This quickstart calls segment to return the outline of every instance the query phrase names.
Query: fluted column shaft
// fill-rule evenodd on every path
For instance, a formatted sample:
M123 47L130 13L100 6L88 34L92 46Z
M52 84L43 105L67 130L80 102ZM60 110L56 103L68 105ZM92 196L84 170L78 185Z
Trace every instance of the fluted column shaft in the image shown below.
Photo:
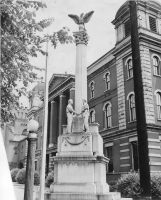
M60 98L59 107L59 135L63 134L62 133L62 125L65 125L66 123L66 96L62 94L58 97Z
M75 107L75 88L73 86L70 90L70 97L69 98L73 100L73 105L74 103L73 107Z
M86 32L87 31L80 31L78 32L74 32L74 35L76 43L76 59L75 76L75 107L76 113L80 113L82 108L82 99L88 100L87 99L87 48L88 36Z
M55 144L57 143L57 139L58 123L58 105L56 101L52 101L51 104L50 119L50 136L49 143L49 147L51 147Z

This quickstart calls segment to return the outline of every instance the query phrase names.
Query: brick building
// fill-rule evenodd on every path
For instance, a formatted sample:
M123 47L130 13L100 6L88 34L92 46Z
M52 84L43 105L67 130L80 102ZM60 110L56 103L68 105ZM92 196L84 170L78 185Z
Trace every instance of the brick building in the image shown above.
M88 67L88 94L89 104L91 111L89 120L99 122L100 126L100 133L104 141L104 145L105 155L110 158L109 172L127 172L131 170L137 171L139 166L138 163L137 137L136 122L135 100L133 76L133 68L131 44L129 4L127 0L120 8L117 12L115 18L112 22L114 24L116 32L116 43L114 48ZM155 1L138 1L137 6L139 40L141 60L142 79L144 95L146 120L148 131L149 162L151 171L161 171L161 61L161 12L160 14L161 5Z

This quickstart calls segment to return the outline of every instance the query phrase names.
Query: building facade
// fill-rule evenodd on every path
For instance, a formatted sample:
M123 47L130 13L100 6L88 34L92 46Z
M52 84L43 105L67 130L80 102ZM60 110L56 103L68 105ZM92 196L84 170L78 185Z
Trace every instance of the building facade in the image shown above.
M138 158L136 119L134 86L133 75L133 67L131 40L130 29L130 21L129 2L127 1L121 7L116 14L115 18L112 23L115 25L116 35L116 44L114 48L88 67L88 94L89 104L91 111L89 120L99 122L100 126L100 133L104 141L104 151L106 156L110 158L110 162L108 168L108 172L113 173L133 171L138 171L139 167ZM146 120L148 135L149 162L151 172L156 171L161 171L161 90L161 18L160 11L161 9L161 4L154 1L138 1L137 6L139 40L139 44L141 59L141 63L142 77L144 97Z

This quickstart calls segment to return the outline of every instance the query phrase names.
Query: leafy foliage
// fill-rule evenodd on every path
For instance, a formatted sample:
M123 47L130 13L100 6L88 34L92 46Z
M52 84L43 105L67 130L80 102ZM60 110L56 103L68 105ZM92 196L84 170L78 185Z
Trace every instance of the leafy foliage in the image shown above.
M26 176L26 168L22 168L21 170L20 168L16 176L15 180L20 184L25 184ZM40 177L38 172L36 170L34 173L34 185L39 185L40 183Z
M119 192L121 192L121 195L124 197L140 197L142 193L141 186L140 188L140 183L139 174L137 173L130 173L120 178L117 183L116 187ZM159 199L161 199L161 174L152 174L151 177L151 191L152 197Z
M37 57L38 53L41 53L46 56L46 52L42 48L44 43L47 39L50 40L54 47L56 47L59 41L62 44L69 42L72 42L72 37L68 35L69 30L66 27L52 34L53 35L45 36L42 34L44 29L48 27L53 21L53 19L44 19L40 21L36 21L36 12L41 8L46 8L46 5L39 1L9 0L1 0L0 4L1 8L1 38L2 36L1 45L1 67L0 71L1 75L1 111L2 121L9 121L13 117L11 111L11 105L18 106L18 100L21 95L26 93L26 88L29 82L33 82L37 78L36 75L33 71L34 66L30 65L30 57ZM22 87L16 87L20 82L23 83Z
M20 184L25 184L26 174L26 170L27 169L23 168L19 170L16 176L16 181Z
M50 186L54 181L54 172L52 171L50 172L49 172L46 178L46 182L45 183L46 187L50 187Z
M119 179L117 184L118 190L122 195L128 197L135 196L139 196L141 193L140 188L139 175L136 173L130 173L124 176Z
M34 185L39 185L40 183L40 177L38 172L36 171L35 170L34 177Z
M11 171L11 177L13 182L16 182L16 176L19 171L19 169L17 168L13 168Z

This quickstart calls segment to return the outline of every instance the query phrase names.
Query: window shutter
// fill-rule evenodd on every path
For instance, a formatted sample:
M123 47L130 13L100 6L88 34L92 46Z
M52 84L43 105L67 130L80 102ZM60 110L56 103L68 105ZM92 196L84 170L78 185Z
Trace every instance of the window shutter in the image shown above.
M153 17L149 16L149 20L150 30L156 32L157 32L156 21L157 20Z

